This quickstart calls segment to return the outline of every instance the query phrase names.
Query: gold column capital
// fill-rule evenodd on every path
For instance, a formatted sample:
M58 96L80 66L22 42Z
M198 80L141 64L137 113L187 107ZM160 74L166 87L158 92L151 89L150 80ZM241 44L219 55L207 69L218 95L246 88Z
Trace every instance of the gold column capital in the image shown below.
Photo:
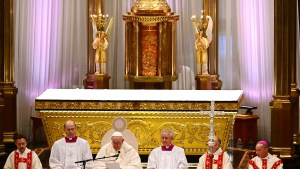
M273 99L270 103L270 106L274 108L281 108L284 106L282 105L289 104L291 103L290 98L290 96L280 95L273 95Z

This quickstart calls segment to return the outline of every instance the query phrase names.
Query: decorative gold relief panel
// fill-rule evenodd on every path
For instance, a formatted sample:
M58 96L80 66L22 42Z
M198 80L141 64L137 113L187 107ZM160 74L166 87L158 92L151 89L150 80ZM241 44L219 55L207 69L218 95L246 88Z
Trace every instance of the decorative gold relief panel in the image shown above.
M108 101L109 102L99 101L52 101L36 100L35 105L36 110L84 110L82 111L89 110L101 110L99 109L106 110L188 110L192 111L205 110L210 110L210 102L175 102L155 101L151 102L147 101L132 101L128 102L124 101L120 102ZM215 102L215 110L222 110L227 111L238 110L240 106L240 102L235 101L231 102Z
M187 155L202 154L206 151L210 124L208 115L197 112L189 111L83 111L60 111L54 110L52 111L40 111L46 134L48 143L51 146L55 141L64 136L63 124L67 119L71 119L75 121L78 128L77 131L77 135L88 140L90 144L93 153L96 154L100 147L102 138L106 132L112 128L112 122L115 117L124 117L127 121L129 130L134 133L138 140L139 144L139 154L149 154L153 148L155 148L161 145L160 136L161 129L171 129L175 134L174 144L184 148ZM232 131L234 120L236 113L234 112L228 112L223 115L215 115L215 134L221 138L223 150L227 147Z

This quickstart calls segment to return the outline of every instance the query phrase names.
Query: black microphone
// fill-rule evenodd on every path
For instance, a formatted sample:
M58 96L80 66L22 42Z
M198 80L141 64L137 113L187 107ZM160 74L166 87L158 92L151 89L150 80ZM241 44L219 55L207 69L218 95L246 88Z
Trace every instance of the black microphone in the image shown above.
M114 155L108 156L104 156L99 158L95 158L94 161L108 158L115 157L116 157L116 161L118 159L120 152L119 150L118 153Z
M116 153L116 160L117 160L120 154L120 152L119 150L117 155Z
M86 159L88 160L77 161L74 163L84 163L95 160L93 159Z

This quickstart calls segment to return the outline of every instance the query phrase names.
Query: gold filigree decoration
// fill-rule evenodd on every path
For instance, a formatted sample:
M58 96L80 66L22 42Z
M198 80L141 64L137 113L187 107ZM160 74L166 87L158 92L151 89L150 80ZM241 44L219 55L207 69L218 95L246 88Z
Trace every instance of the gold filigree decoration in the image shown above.
M177 21L179 20L179 16L177 15L161 16L135 16L123 15L123 19L127 22L172 22Z
M161 144L160 132L165 129L169 129L175 132L174 144L184 148L187 155L202 154L206 151L206 144L208 140L209 126L209 116L198 112L190 111L89 111L85 110L75 111L70 111L56 110L46 111L42 111L39 111L42 117L43 122L48 142L50 146L57 140L63 137L64 135L63 125L65 121L70 119L74 120L77 126L77 135L87 140L90 144L93 153L96 154L100 148L101 140L105 133L111 129L112 129L112 122L115 117L122 117L126 119L128 123L128 129L137 137L139 145L139 154L149 154L153 148L160 146ZM226 148L229 142L235 116L234 112L227 112L222 115L215 115L215 132L221 139L222 145L222 149Z
M131 11L136 13L142 10L142 11L144 10L148 11L149 10L153 10L151 11L156 10L169 11L171 10L169 5L168 4L165 0L150 0L152 1L146 0L137 0L134 4L131 9Z
M156 76L157 70L157 46L158 46L157 42L157 38L156 31L151 31L143 30L142 33L145 36L142 36L142 56L141 60L142 66L141 64L142 74L144 76Z
M149 141L151 138L151 134L145 135L145 133L151 133L150 126L150 124L142 120L131 120L128 124L128 128L135 136L139 141L139 147L142 146L146 145Z

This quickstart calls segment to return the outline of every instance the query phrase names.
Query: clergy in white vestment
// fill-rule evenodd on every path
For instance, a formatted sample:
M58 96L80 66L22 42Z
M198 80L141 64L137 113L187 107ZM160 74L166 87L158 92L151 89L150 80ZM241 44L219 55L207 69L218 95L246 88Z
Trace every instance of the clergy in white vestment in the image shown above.
M217 137L215 135L214 140L215 144L212 148L212 152L214 156L213 159L213 164L212 169L233 169L230 159L229 155L225 152L223 152L220 146L221 146L221 140ZM209 168L210 159L209 158L209 151L206 152L206 153L202 155L199 159L199 163L198 164L197 169L205 169Z
M111 138L111 142L108 143L103 146L99 151L95 159L93 169L106 169L105 161L106 162L114 161L118 163L119 163L121 169L142 169L141 160L139 155L137 151L130 145L124 141L122 133L118 132L114 132Z
M25 136L21 134L19 134L14 137L15 143L16 147L17 145L17 150L11 152L7 159L5 164L4 169L42 169L42 165L38 156L35 152L27 148L27 140Z
M179 147L173 145L172 142L174 135L172 131L170 130L164 130L161 132L161 136L162 146L158 147L153 150L152 151L149 156L148 159L147 169L187 169L188 165L186 157L183 149Z
M268 144L268 142L263 140L261 141L259 141L256 145L256 152L257 156L248 161L248 168L251 169L281 169L283 168L283 164L281 160L278 158L274 156L269 153Z
M64 129L66 134L66 137L60 139L55 142L52 147L50 156L49 160L49 164L51 169L78 169L83 168L83 163L74 163L78 161L89 160L91 161L86 162L85 168L87 169L91 169L92 167L92 155L91 150L89 144L86 140L76 136L76 127L75 122L71 120L67 120L64 125Z

